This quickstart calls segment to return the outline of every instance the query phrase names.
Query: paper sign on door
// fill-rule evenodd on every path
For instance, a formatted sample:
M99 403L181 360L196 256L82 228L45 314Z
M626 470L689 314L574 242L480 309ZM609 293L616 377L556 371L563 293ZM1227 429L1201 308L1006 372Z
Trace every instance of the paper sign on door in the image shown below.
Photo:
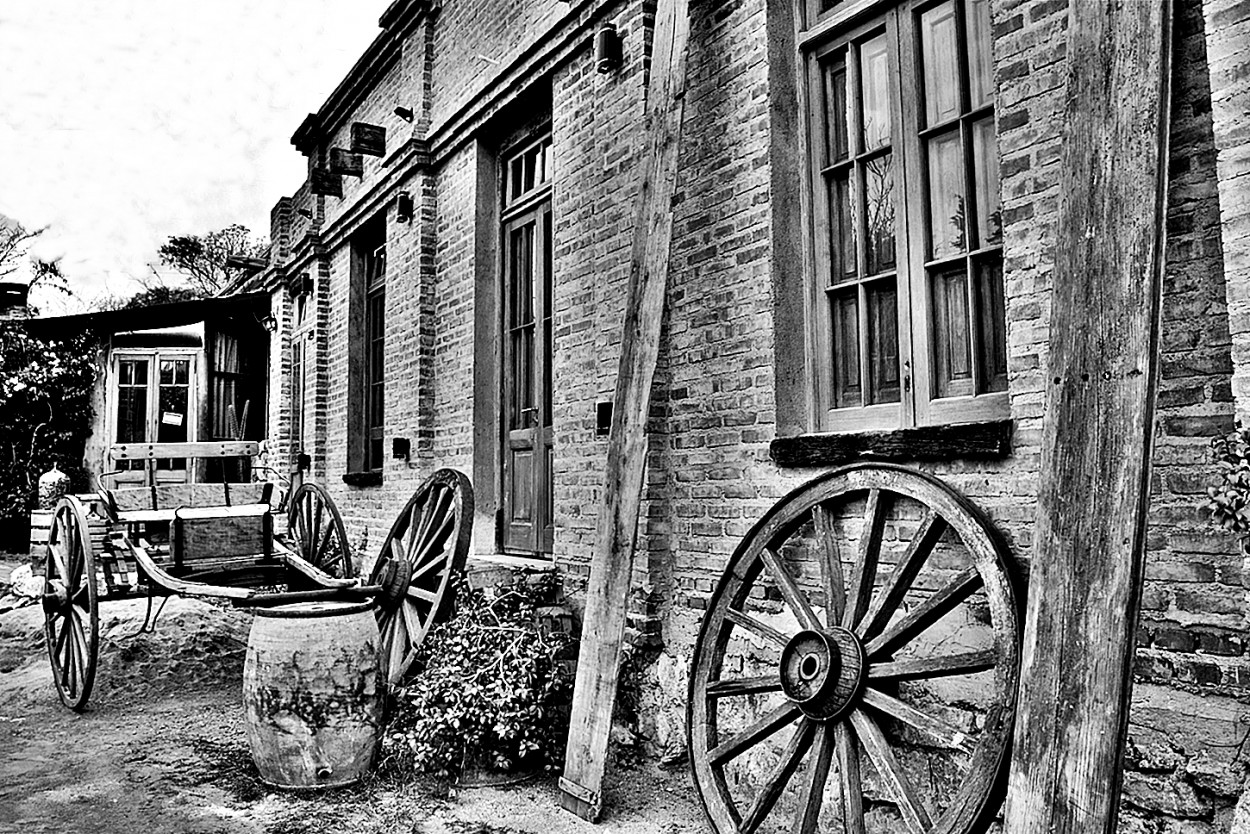
M184 414L173 412L162 412L162 416L161 420L162 424L174 426L180 426L183 424Z

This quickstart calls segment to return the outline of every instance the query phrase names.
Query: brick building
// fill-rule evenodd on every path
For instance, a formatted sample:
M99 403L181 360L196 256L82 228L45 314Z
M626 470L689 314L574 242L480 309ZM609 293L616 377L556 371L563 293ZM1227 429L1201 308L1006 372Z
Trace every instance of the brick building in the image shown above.
M989 515L1023 574L1030 559L1038 482L1064 97L1067 4L1062 0L950 0L944 3L807 0L797 22L789 0L692 3L688 80L660 361L653 393L631 635L640 734L654 752L680 746L690 653L704 609L735 545L769 506L793 487L890 439L896 458L939 476ZM574 606L588 575L622 330L654 8L645 0L397 1L382 15L378 37L318 112L309 116L291 140L310 165L307 182L273 209L271 266L254 279L275 295L269 407L270 453L328 488L355 539L372 553L412 489L436 466L465 471L475 487L474 559L559 570ZM1176 0L1162 359L1145 587L1121 828L1133 831L1225 831L1244 787L1250 662L1246 655L1247 600L1239 541L1212 528L1203 504L1215 476L1208 445L1250 409L1250 8L1233 0ZM611 22L623 44L621 64L598 72L593 36ZM954 437L961 452L933 455L933 441Z

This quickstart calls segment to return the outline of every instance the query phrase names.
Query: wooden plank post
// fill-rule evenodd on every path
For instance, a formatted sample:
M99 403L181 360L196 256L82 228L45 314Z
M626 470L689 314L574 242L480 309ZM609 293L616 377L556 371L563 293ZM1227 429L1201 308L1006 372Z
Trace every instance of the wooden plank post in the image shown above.
M1116 828L1143 570L1158 359L1159 317L1166 219L1172 0L1135 0L1117 3L1073 2L1069 9L1066 133L1062 152L1040 492L1024 639L1021 686L1007 804L1007 834L1111 834Z
M645 426L658 353L672 230L671 204L675 190L686 81L686 49L689 29L688 0L658 0L646 105L646 149L631 254L630 280L607 456L603 501L600 507L584 614L564 774L560 781L562 807L594 822L602 809L602 785L626 619L646 452Z

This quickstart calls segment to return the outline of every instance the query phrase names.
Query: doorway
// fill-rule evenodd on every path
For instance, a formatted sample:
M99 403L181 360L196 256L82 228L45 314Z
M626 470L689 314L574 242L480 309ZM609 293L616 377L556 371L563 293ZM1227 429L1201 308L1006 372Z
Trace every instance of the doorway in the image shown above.
M113 443L181 443L195 437L196 369L196 352L153 350L117 352L112 355L112 384L111 435ZM187 458L171 459L115 461L117 471L111 478L116 486L145 486L169 483L184 483L192 480Z
M551 139L546 136L505 157L502 226L503 304L502 425L503 519L501 539L505 552L535 556L550 556L553 544L552 321L552 292L553 286L551 184Z

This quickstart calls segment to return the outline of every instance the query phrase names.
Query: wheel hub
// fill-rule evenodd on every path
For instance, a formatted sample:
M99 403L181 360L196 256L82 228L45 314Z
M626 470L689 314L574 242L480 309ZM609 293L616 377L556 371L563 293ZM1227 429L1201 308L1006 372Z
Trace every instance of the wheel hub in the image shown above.
M47 582L47 586L42 598L42 605L46 615L50 616L58 613L68 606L68 590L62 580L56 579Z
M395 610L404 597L412 576L412 566L405 560L392 558L387 560L383 568L378 584L383 587L378 599L379 606L386 610Z
M859 640L851 631L835 625L826 631L804 630L792 637L781 654L780 675L784 694L810 718L825 721L842 715L862 690L865 677L865 653Z

